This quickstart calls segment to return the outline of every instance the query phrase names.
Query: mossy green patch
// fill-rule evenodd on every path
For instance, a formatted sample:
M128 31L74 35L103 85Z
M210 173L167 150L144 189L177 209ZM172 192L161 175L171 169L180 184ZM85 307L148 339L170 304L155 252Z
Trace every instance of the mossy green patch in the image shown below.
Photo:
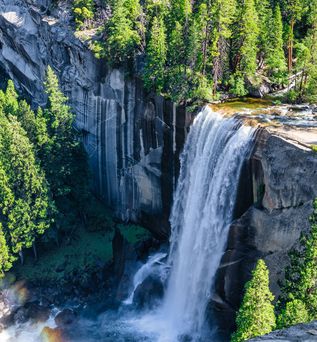
M274 103L270 100L264 99L251 98L247 97L246 98L242 98L229 100L223 103L211 105L211 108L224 113L227 114L231 115L241 111L248 110L254 110L264 108L266 108L272 105Z
M58 247L54 247L50 249L45 248L45 252L40 253L37 261L31 254L26 256L24 265L17 264L14 269L14 273L18 279L22 279L41 284L45 283L52 284L57 283L62 284L67 281L72 274L87 274L98 270L101 265L112 259L112 239L114 234L114 230L106 231L97 231L91 232L81 227L77 230L75 235L70 242L65 241ZM134 244L146 238L150 237L150 233L142 227L135 225L126 225L120 224L118 226L122 234L129 243Z

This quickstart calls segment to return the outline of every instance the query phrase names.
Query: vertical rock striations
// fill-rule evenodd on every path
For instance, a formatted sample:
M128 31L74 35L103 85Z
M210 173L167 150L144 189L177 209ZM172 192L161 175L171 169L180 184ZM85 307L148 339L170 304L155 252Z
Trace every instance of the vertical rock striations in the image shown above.
M46 99L43 87L47 65L51 65L58 75L64 91L70 97L70 103L76 114L76 126L82 137L92 165L94 188L100 195L114 210L117 216L124 220L140 220L149 226L160 236L167 236L169 211L173 191L175 172L177 168L179 151L182 147L188 123L185 111L161 97L145 93L141 81L136 77L125 77L124 71L116 69L110 70L106 67L105 62L96 59L85 45L78 40L69 29L69 8L58 9L49 1L0 0L0 68L6 76L13 79L20 92L30 99L34 106L45 104Z

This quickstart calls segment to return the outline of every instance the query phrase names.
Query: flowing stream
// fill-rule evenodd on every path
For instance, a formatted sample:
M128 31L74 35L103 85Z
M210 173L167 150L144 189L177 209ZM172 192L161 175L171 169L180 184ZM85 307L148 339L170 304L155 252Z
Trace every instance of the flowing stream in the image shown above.
M226 245L229 227L233 217L241 168L249 155L253 144L254 128L243 126L241 121L234 118L225 118L217 112L213 112L209 107L205 107L196 117L188 135L181 158L181 168L170 220L172 229L170 243L170 249L167 262L163 265L166 254L159 253L149 258L148 262L139 269L134 278L133 290L124 304L132 303L135 290L151 272L169 272L165 294L161 304L155 309L149 312L134 313L135 315L116 317L112 327L120 326L120 332L116 335L117 341L144 341L175 342L181 340L184 336L186 341L198 341L215 340L210 338L212 332L206 328L205 319L207 306L212 297L215 276L218 268ZM134 339L124 338L124 329L134 336ZM100 324L98 329L106 329L105 325ZM94 341L91 334L87 340ZM89 328L85 330L88 335ZM91 325L96 328L96 323Z

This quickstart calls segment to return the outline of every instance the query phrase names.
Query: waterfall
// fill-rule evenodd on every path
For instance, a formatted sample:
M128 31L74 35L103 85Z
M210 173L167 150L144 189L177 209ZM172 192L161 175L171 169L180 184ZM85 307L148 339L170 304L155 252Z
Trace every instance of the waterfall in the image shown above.
M181 158L181 168L170 219L171 227L170 251L168 263L171 267L166 293L162 304L155 314L144 316L139 322L141 330L155 331L159 336L158 341L176 342L179 336L189 336L195 340L198 340L204 327L206 308L212 294L215 276L218 268L226 245L229 227L232 222L240 173L243 164L250 152L255 129L243 126L241 121L235 118L226 118L206 107L196 117L188 135Z
M250 150L254 130L250 127L243 126L236 118L224 119L220 114L212 112L207 106L196 118L188 136L181 159L181 170L170 220L172 229L169 261L172 265L167 291L163 306L164 311L171 321L173 326L183 334L199 334L204 323L206 307L211 296L215 276L226 244L229 226L232 220L241 168Z

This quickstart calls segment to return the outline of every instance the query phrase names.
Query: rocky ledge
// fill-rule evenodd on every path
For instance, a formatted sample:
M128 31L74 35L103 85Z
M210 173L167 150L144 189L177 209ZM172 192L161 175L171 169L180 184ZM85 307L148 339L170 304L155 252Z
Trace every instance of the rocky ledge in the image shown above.
M276 342L280 341L289 342L313 342L317 341L317 321L306 324L301 324L293 326L287 329L275 331L267 335L252 339L248 341L252 342Z

